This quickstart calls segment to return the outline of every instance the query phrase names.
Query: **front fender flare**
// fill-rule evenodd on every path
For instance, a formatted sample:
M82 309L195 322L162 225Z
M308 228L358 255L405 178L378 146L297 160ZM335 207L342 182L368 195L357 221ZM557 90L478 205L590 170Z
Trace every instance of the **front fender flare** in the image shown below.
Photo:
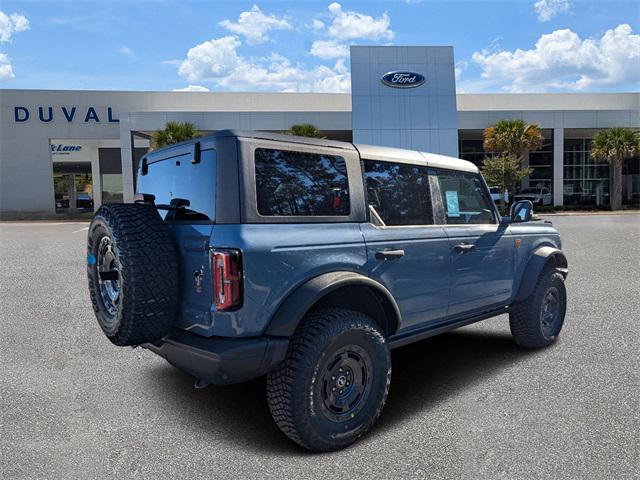
M533 291L540 275L543 270L550 262L566 277L568 273L568 263L566 257L562 251L556 248L549 246L543 246L536 249L531 256L524 271L517 294L513 301L520 301L526 299Z
M322 274L309 280L293 291L279 307L271 319L265 333L271 336L291 336L306 313L323 297L333 291L346 286L356 285L369 287L375 290L386 298L392 306L395 312L398 326L400 322L400 311L395 300L389 291L380 283L364 275L349 271L338 271Z

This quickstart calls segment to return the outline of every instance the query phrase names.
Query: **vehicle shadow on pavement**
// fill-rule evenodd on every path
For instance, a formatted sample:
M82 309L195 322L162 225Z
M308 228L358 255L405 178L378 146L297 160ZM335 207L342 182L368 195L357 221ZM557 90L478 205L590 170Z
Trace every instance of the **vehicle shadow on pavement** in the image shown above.
M508 333L499 333L487 331L465 330L441 335L397 349L392 352L393 370L390 394L383 414L375 430L380 432L395 428L403 421L438 404L459 391L491 375L497 374L502 368L534 353L516 346ZM266 399L264 378L238 385L224 386L210 386L203 390L194 390L194 378L163 363L151 368L149 378L150 386L158 390L158 402L166 402L167 414L174 416L183 427L210 434L212 442L226 442L230 445L261 453L296 456L308 453L291 442L279 431L271 419Z
M501 332L464 329L438 336L397 349L392 352L392 378L389 396L383 413L375 429L387 430L395 428L398 424L416 414L432 408L454 395L491 376L500 374L501 370L525 358L536 355L536 351L523 348L516 345L508 331Z

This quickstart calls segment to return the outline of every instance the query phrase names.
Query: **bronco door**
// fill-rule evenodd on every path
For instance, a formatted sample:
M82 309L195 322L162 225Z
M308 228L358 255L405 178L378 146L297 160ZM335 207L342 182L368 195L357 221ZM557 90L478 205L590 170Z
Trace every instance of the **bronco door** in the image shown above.
M508 228L500 223L488 190L482 178L478 173L457 171L442 169L432 169L437 180L434 185L439 191L442 202L437 216L442 218L449 241L449 253L451 260L451 291L447 316L453 318L476 314L503 305L510 298L513 287L514 265L514 242Z
M385 285L397 301L402 317L401 330L417 327L424 323L444 319L447 310L450 272L449 244L443 227L433 224L433 211L427 166L372 160L363 160L367 199L370 212L370 222L360 225L367 248L367 264L370 276Z

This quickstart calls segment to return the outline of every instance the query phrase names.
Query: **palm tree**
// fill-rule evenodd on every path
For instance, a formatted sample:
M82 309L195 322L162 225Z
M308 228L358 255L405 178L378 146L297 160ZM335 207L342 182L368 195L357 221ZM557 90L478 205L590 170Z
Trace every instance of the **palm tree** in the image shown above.
M528 152L537 150L542 146L544 139L538 124L527 124L524 120L518 119L506 119L498 121L494 126L485 129L483 134L484 146L484 151L496 152L518 158L521 160Z
M621 208L622 202L622 170L623 162L636 156L640 155L640 132L636 132L628 128L619 127L600 131L591 142L591 155L594 159L605 161L610 164L612 171L612 190L610 196L610 205L613 210L617 210Z
M159 148L184 141L201 136L201 133L197 131L194 125L188 122L183 122L171 121L166 124L164 129L155 131L152 135L152 144L153 148Z
M485 129L483 133L483 146L485 151L494 152L493 156L484 160L483 174L489 177L496 187L500 187L502 193L500 202L501 208L504 208L504 194L506 189L509 189L512 196L515 188L523 178L531 174L532 168L522 168L522 160L528 152L537 150L542 146L544 139L538 124L528 124L522 119L505 119L499 121L494 125ZM502 175L498 175L501 169Z
M296 124L291 127L286 133L290 135L300 136L307 137L324 139L327 137L322 134L318 128L311 124Z

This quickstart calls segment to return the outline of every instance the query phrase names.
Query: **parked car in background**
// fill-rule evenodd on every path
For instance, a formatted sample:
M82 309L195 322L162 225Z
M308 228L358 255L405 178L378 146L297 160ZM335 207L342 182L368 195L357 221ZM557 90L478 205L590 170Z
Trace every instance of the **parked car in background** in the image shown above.
M501 190L499 187L489 187L492 200L496 203L503 199L502 197ZM505 190L504 195L504 202L508 204L509 202L509 194L508 190Z
M88 193L78 193L76 199L76 208L81 209L93 209L94 203L93 205L93 200L90 194Z
M534 205L552 205L552 195L548 188L544 187L533 187L524 189L520 192L514 195L514 200L516 201L527 200L531 201Z

